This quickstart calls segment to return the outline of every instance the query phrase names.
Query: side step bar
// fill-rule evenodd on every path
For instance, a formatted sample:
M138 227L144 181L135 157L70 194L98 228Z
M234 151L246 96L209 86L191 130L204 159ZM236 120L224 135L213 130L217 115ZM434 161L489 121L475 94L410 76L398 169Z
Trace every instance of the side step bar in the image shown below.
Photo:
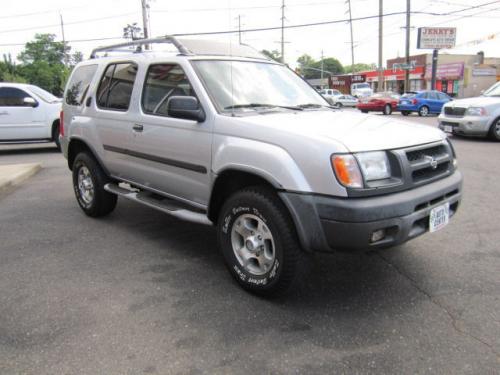
M171 215L179 219L206 225L213 225L213 224L204 213L189 210L182 206L181 206L174 200L162 197L158 198L158 196L148 192L136 190L133 190L121 187L113 183L109 183L104 186L105 190L109 192L158 210Z

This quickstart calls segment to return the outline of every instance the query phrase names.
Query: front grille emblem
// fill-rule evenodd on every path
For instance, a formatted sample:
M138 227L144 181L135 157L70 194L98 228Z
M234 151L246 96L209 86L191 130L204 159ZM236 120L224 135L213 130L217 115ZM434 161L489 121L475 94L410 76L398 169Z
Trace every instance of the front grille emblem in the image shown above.
M433 169L437 169L438 163L436 159L434 157L430 156L426 156L426 160L429 161L430 167Z

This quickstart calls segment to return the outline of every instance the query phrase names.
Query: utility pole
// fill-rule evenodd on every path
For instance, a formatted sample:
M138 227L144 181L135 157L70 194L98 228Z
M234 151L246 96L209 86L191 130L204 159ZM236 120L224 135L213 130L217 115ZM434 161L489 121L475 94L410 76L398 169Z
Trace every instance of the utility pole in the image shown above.
M64 28L64 24L62 14L60 14L60 20L62 37L63 49L63 59L64 65L67 65L68 61L66 51L66 45Z
M378 91L380 92L384 90L384 82L383 59L383 0L379 0L379 29L378 52Z
M411 8L410 3L411 0L407 0L406 3L406 41L405 52L406 60L405 58L406 66L405 75L404 88L404 92L406 92L410 91L409 78L410 72L409 68L410 64L410 6Z
M431 90L435 90L436 86L436 77L438 61L438 49L434 49L433 52L432 57L432 61L431 80Z
M242 44L241 31L241 15L238 15L238 28L239 42L240 46Z
M141 0L142 11L143 25L143 35L145 39L149 39L149 28L148 24L149 18L149 7L148 0ZM144 49L148 50L150 46L146 44Z
M282 23L281 28L281 61L284 65L285 61L285 56L284 45L285 41L284 37L285 15L285 0L282 0L282 8L281 6L282 11L282 15L281 19Z
M324 64L324 60L323 49L321 52L321 80L323 80Z
M354 72L354 50L353 31L352 19L351 4L351 0L347 0L348 6L349 19L350 27L351 47L351 63L352 61L351 71L352 75Z

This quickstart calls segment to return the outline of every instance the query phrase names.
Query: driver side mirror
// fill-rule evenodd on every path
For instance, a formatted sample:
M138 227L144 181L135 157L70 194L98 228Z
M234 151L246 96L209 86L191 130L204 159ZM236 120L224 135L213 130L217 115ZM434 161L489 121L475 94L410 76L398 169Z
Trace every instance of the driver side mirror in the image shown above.
M25 97L23 100L23 104L26 106L32 107L34 108L38 106L39 104L36 100L31 97Z
M206 115L201 107L197 98L192 96L173 96L168 99L167 104L167 112L170 117L192 120L199 122L205 121Z

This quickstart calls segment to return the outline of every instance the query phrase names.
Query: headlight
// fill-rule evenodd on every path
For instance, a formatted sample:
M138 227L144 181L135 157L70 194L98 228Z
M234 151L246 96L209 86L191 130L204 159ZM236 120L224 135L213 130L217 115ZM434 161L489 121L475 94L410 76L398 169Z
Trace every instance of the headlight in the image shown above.
M487 113L485 108L479 107L469 107L467 110L467 115L474 116L485 116Z
M363 181L359 167L354 156L349 154L343 155L332 155L331 159L331 163L334 171L337 178L341 184L347 187L355 188L359 188L363 187Z
M366 181L371 181L385 179L391 177L391 173L390 164L387 155L384 151L378 151L374 152L359 153L355 155L358 161L363 175Z
M390 178L391 174L390 164L386 153L382 151L377 151L375 152L371 152L359 153L354 155L350 154L337 155L333 155L331 159L332 166L336 176L342 185L352 188L361 188L364 186L363 181L363 176L365 181L372 181Z

